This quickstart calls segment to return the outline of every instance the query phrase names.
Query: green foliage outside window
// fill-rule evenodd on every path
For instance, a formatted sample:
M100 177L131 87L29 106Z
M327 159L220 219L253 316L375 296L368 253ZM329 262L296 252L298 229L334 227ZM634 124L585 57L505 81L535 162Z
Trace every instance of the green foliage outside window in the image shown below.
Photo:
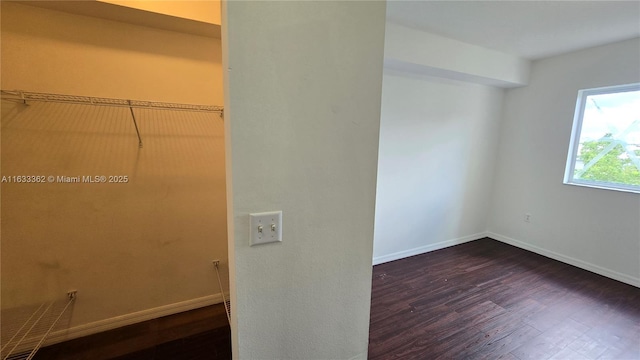
M612 182L631 185L640 185L640 170L631 160L623 147L618 144L594 164L579 176L580 179L607 182ZM611 140L592 140L583 143L578 159L587 164L609 146L611 145ZM633 152L640 158L640 149ZM576 175L581 171L576 170Z

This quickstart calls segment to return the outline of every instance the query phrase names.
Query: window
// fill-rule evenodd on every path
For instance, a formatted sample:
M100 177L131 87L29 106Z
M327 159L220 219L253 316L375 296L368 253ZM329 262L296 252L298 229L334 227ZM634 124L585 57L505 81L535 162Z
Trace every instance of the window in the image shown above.
M564 182L570 184L640 193L640 84L635 84L579 90Z

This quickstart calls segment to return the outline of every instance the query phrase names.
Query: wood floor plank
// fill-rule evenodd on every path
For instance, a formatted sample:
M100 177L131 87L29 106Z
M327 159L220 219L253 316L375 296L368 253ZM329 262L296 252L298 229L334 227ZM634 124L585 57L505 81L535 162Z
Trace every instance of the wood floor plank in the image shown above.
M503 331L493 332L486 335L489 340L485 345L476 350L473 354L473 358L484 359L497 359L504 356L504 357L513 356L510 353L524 344L529 339L533 338L540 334L540 331L532 327L525 324L518 324L520 325L507 328Z
M369 359L552 359L572 358L581 359L640 359L640 289L491 239L486 238L460 245L376 266L373 271L369 355Z
M231 348L230 329L227 321L226 312L223 303L209 306L134 324L45 347L36 353L34 360L104 360L108 359L129 360L160 360L231 359Z

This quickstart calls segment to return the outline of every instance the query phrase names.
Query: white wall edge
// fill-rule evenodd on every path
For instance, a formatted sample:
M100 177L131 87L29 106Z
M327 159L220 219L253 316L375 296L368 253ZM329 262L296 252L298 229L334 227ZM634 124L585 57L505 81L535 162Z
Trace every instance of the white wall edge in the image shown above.
M387 21L385 32L385 61L388 65L392 63L401 68L411 68L415 71L421 72L426 70L430 72L434 71L458 77L466 78L472 82L480 80L503 85L510 87L527 85L530 77L531 61L514 55L472 44L405 26L391 21Z
M141 322L146 321L195 309L216 304L223 303L222 293L206 296L157 307L93 322L58 331L52 332L45 342L45 346L94 334ZM80 294L76 301L82 301ZM224 297L229 298L227 292ZM67 311L73 311L72 309Z
M496 87L501 88L514 88L528 85L524 82L511 81L471 74L458 71L439 68L421 64L415 64L401 60L385 56L384 61L384 72L393 71L408 74L412 77L416 75L420 76L437 77L451 80Z
M574 258L567 256L532 245L526 243L503 235L491 232L487 232L487 237L506 243L513 246L539 254L588 271L631 285L636 287L640 287L640 278L631 276L621 273L593 264Z
M373 258L373 265L377 265L388 262L401 259L408 257L425 253L472 241L488 237L487 232L481 232L483 233L478 233L444 241L415 248Z

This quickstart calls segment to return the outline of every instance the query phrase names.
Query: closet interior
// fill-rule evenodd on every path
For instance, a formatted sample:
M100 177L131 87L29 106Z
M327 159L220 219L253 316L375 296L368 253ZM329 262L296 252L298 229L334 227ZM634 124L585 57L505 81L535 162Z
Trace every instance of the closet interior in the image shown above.
M3 1L1 12L2 91L1 114L1 257L2 359L31 358L40 347L223 302L229 310L228 291L225 155L219 3L212 1L146 1L39 2Z

